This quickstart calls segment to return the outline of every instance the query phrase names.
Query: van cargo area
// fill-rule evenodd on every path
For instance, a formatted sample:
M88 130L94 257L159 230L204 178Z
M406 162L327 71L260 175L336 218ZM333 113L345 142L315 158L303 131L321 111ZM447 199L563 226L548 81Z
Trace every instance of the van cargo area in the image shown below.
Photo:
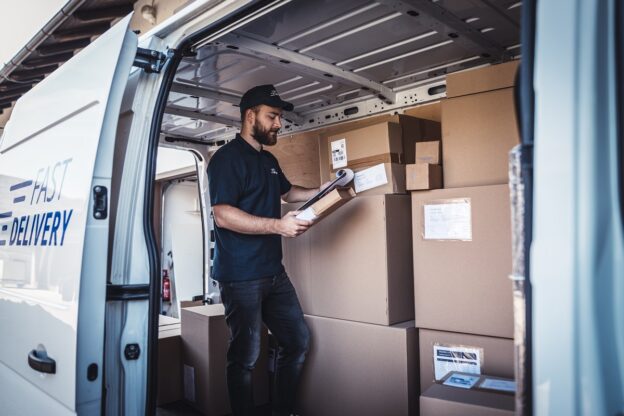
M304 0L278 2L226 33L196 41L177 67L162 119L158 152L189 151L192 156L182 169L171 169L157 175L155 189L155 228L170 294L162 300L161 312L175 319L176 332L161 321L159 348L168 358L159 364L159 414L227 415L230 408L225 396L225 347L228 336L217 286L209 273L215 246L206 168L212 154L235 136L241 126L239 104L242 94L255 85L274 84L281 98L294 104L294 110L285 113L277 145L264 148L275 155L290 182L313 189L332 178L340 165L356 171L355 197L297 238L283 239L284 265L296 289L313 339L299 390L298 416L432 415L453 414L512 415L516 402L515 364L514 329L512 273L511 210L509 196L509 153L519 142L513 93L519 61L521 1L484 1ZM256 371L256 404L265 409L278 346L269 332ZM344 166L332 157L335 143L344 143ZM296 204L282 204L282 213L298 208ZM475 379L467 390L456 383L468 382Z

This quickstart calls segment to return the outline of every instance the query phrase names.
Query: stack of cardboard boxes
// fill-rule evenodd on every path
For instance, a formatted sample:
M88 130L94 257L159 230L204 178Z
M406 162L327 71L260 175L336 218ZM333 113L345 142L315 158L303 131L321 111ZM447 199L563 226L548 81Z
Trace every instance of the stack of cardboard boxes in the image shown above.
M447 79L447 98L439 104L405 111L412 115L441 112L441 123L407 115L378 117L301 135L296 140L282 139L273 150L285 171L305 166L301 179L308 186L319 186L344 166L356 172L355 190L359 194L295 239L283 239L284 264L297 291L313 339L302 376L296 411L302 416L369 415L509 415L513 413L513 351L513 319L511 283L507 277L511 270L511 233L507 166L509 150L518 142L512 91L517 63L513 62L450 75ZM183 308L181 325L163 321L160 333L161 354L179 357L176 362L162 358L160 366L172 377L161 379L159 398L163 403L184 397L205 414L222 415L230 411L225 388L225 355L228 335L221 304ZM267 337L256 373L257 405L268 401ZM296 209L302 204L283 204L283 213ZM470 388L456 387L472 377Z
M438 123L404 115L386 118L377 123L340 126L327 134L319 133L320 179L324 183L342 166L356 171L355 189L359 195L295 239L284 239L284 263L300 298L313 338L300 389L298 413L302 415L366 414L417 414L419 405L422 415L446 414L457 408L461 414L508 414L513 411L513 393L479 388L460 389L442 384L451 370L513 379L513 316L511 283L507 277L511 269L511 231L507 166L509 150L519 142L513 104L513 87L517 61L450 75L447 80L447 98L441 102L441 134L436 134ZM283 213L297 208L299 204L284 204Z
M302 415L414 415L418 410L417 334L414 319L411 219L410 197L405 192L405 162L414 163L416 142L440 139L440 123L407 116L397 116L376 124L326 135L321 140L321 177L324 182L338 169L346 167L356 171L355 187L358 195L297 238L284 240L284 263L298 294L312 337L312 343L301 382L297 412ZM283 213L298 208L300 204L285 204Z
M513 315L511 282L507 277L511 270L511 233L508 179L508 152L519 141L513 103L513 87L517 61L456 74L447 76L447 99L442 102L442 148L444 172L444 189L412 193L412 206L414 284L416 325L419 329L420 353L421 415L449 414L451 408L465 402L464 415L483 414L483 410L469 410L471 405L497 394L488 414L510 414L509 406L513 407L513 396L507 392L484 392L472 389L457 393L458 388L437 385L451 370L513 378Z

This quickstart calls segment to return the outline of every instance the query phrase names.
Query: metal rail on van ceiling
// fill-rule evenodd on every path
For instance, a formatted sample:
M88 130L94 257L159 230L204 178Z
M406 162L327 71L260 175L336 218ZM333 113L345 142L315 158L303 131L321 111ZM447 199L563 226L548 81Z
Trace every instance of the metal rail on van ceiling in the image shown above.
M444 96L437 87L433 95L422 85L429 82L434 88L444 83L444 75L462 69L507 60L517 55L519 36L519 13L521 2L509 0L494 4L489 0L467 0L460 2L452 0L342 0L338 3L321 1L314 7L305 2L293 1L266 15L216 39L210 38L195 45L197 56L186 58L180 66L168 105L178 109L175 113L166 111L163 132L194 138L200 137L208 141L219 140L230 133L237 110L233 108L251 80L268 80L276 86L285 99L295 103L295 113L287 114L283 132L304 130L330 123L385 111L389 111ZM218 126L215 117L224 117L230 121ZM349 114L356 104L359 112Z
M69 0L65 6L0 70L0 114L7 108L11 107L16 100L44 78L73 56L77 51L87 46L97 37L109 29L114 21L130 13L136 0Z

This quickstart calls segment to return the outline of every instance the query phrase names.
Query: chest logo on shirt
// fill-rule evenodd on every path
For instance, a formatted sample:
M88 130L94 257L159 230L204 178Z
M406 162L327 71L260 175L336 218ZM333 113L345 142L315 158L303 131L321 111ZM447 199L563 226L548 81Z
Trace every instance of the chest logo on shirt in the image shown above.
M278 175L278 173L276 169L275 168L271 168L270 171L271 174Z

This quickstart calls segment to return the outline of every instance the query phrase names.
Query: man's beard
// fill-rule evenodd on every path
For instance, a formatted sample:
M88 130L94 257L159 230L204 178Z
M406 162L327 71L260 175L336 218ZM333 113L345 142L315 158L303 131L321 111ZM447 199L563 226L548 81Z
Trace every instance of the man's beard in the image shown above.
M277 140L277 134L279 129L272 130L270 129L264 129L260 123L256 121L252 135L256 141L263 145L272 146L276 144Z

